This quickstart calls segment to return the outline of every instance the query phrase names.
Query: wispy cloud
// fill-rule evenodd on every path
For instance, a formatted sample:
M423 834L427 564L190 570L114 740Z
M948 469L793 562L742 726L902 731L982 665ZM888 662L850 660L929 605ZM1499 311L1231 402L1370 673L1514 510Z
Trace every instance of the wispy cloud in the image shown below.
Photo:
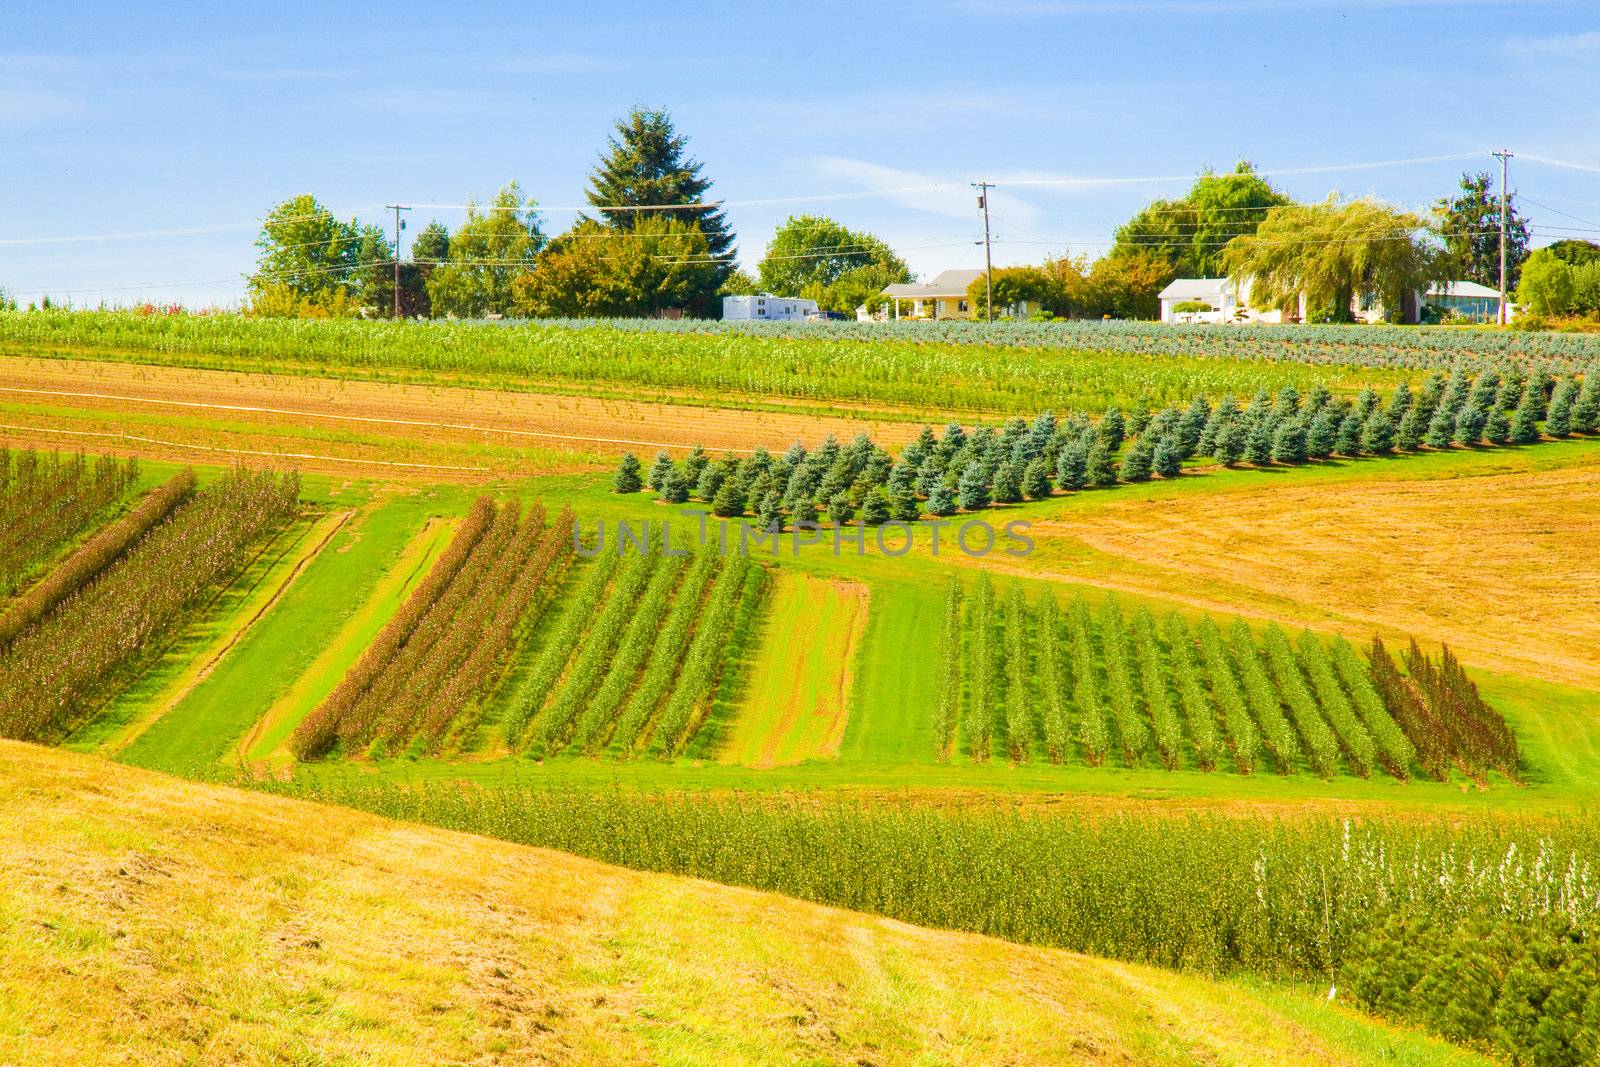
M68 95L48 90L0 87L0 127L13 128L46 125L81 119L89 115L91 110L84 102Z
M836 156L809 157L806 162L823 178L856 186L862 196L871 196L921 212L970 222L977 218L975 192L968 179L942 177L867 161ZM1023 225L1033 223L1040 213L1037 205L1002 191L990 190L990 205L993 212L1005 215Z
M1590 57L1600 53L1600 30L1552 36L1512 38L1507 43L1508 50L1518 55L1545 57Z

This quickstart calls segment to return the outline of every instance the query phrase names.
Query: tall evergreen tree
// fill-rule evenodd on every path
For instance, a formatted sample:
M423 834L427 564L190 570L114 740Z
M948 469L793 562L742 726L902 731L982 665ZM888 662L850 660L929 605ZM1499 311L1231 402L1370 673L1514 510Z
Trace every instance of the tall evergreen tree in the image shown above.
M1152 458L1152 471L1163 478L1176 478L1181 474L1183 457L1181 442L1174 436L1162 437L1156 444Z
M1023 498L1022 478L1023 468L1016 460L1012 459L998 465L992 480L992 499L998 503L1013 504L1021 502Z
M1126 422L1120 408L1110 407L1100 421L1097 428L1098 436L1105 442L1110 451L1116 451L1121 445L1126 435Z
M1511 426L1510 419L1506 412L1496 405L1489 409L1485 423L1484 435L1492 444L1503 445L1509 442L1511 438Z
M765 494L760 500L757 508L756 517L757 525L763 529L774 529L780 532L784 526L780 494L774 489Z
M1272 458L1273 425L1270 419L1264 415L1253 420L1245 439L1244 458L1253 465L1259 466L1267 464Z
M867 494L862 506L862 522L868 526L880 526L889 520L893 512L892 502L883 487L876 487Z
M1246 437L1241 420L1236 418L1227 423L1218 434L1212 453L1217 462L1226 467L1234 466L1242 456L1246 446Z
M1301 418L1288 418L1280 423L1272 441L1272 457L1274 461L1287 464L1303 463L1308 457L1308 439L1307 428Z
M1408 407L1398 424L1396 441L1399 447L1406 451L1415 451L1419 449L1429 426L1430 419L1428 410L1423 400L1419 399Z
M617 124L590 178L587 198L610 227L627 231L643 216L667 217L699 228L706 237L709 255L721 261L714 275L718 287L732 274L734 235L722 210L706 204L713 183L702 175L703 165L686 154L687 138L678 133L667 111L636 108ZM702 313L710 310L716 287L701 295L704 305L695 309ZM676 208L663 211L640 211L636 208Z
M1311 421L1307 433L1307 456L1324 460L1336 450L1340 413L1332 407L1323 407Z
M1359 454L1361 446L1362 422L1353 410L1343 415L1337 430L1335 453L1346 456L1355 456Z
M1512 417L1510 439L1514 444L1528 444L1536 442L1540 435L1538 423L1543 412L1542 396L1537 380L1530 380Z
M934 485L928 495L927 506L928 513L937 517L947 517L955 514L958 509L955 494L949 485L941 481Z

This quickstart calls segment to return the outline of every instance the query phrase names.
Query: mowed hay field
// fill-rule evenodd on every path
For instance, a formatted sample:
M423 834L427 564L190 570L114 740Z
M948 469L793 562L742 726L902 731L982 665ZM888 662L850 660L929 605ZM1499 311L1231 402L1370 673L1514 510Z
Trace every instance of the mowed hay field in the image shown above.
M1212 610L1234 610L1368 633L1411 634L1451 644L1470 664L1587 688L1600 688L1600 617L1593 611L1600 580L1600 456L1579 465L1560 469L1430 480L1378 478L1280 486L1268 484L1205 494L1106 500L1099 508L1042 522L1035 529L1043 561L1030 572L1047 571L1077 543L1103 555L1089 582L1165 596Z
M846 726L853 671L870 604L870 589L864 584L785 571L775 578L764 629L732 734L721 755L722 761L764 767L837 756Z
M524 1062L981 1063L1481 1063L1476 1057L1282 990L1228 983L940 931L685 878L636 873L556 853L279 798L176 780L75 754L0 741L0 1061L35 1064L176 1061L361 1063Z

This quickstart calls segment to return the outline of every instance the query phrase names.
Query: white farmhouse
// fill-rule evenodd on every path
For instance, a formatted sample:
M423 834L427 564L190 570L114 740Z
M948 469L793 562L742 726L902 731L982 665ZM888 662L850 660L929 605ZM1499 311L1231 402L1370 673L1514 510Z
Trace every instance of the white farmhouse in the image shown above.
M1250 285L1248 279L1241 286L1229 278L1181 278L1173 281L1159 293L1161 322L1173 323L1282 322L1283 316L1279 310L1259 311L1250 307Z
M809 299L789 297L779 297L768 294L728 296L723 297L723 320L728 321L790 321L814 319L822 316L817 302Z

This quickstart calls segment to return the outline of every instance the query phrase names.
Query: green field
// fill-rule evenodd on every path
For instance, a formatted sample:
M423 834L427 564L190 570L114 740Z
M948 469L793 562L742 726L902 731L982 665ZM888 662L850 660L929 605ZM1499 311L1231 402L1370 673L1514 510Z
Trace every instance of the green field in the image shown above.
M694 545L699 521L645 494L617 495L592 454L574 454L558 473L527 475L525 461L560 457L466 435L448 444L471 476L307 475L297 518L254 543L239 573L189 606L159 648L133 663L66 746L153 769L259 786L647 867L741 883L927 923L1239 977L1266 996L1293 997L1275 982L1344 981L1405 940L1410 914L1350 889L1339 905L1351 932L1315 958L1293 954L1314 938L1283 895L1252 949L1186 956L1121 909L1136 885L1155 886L1164 865L1202 873L1149 914L1194 938L1226 900L1246 901L1251 842L1290 842L1296 825L1326 844L1341 815L1400 850L1459 826L1479 870L1510 840L1536 851L1542 827L1556 836L1549 864L1600 864L1592 838L1571 830L1600 799L1600 630L1585 590L1600 574L1587 534L1600 486L1600 439L1585 435L1530 447L1426 448L1406 456L1215 469L993 508L988 520L1031 522L1032 554L969 556L919 530L904 554L882 550L862 527L728 561L716 551L719 535L739 544L739 524L708 524L709 545L682 558L577 555L557 518L568 507L584 524L671 525L673 545ZM790 345L822 360L805 380L726 382L728 407L750 396L933 409L930 396L998 414L1030 414L1066 372L1093 370L1070 387L1081 404L1247 387L1249 374L1348 388L1412 375L1355 361L1279 364L1256 356L1056 354L1014 345L765 337L585 328L541 349L539 328L463 326L427 337L505 337L431 363L410 329L271 329L254 322L177 328L160 346L112 316L61 342L136 361L291 368L306 360L355 376L496 382L522 372L581 391L577 362L598 345L639 342L594 388L697 395L741 352L781 379ZM1386 763L1369 693L1333 652L1347 639L1358 669L1375 634L1407 662L1401 686L1451 742L1441 765L1404 755ZM434 742L406 730L384 745L357 731L297 760L297 736L387 642L393 646L360 693L377 716L426 675ZM1411 638L1434 663L1447 645L1517 746L1512 768L1482 756L1451 694L1428 696L1404 653ZM1116 818L1131 836L1090 861L1032 833L1071 817ZM1192 846L1116 882L1117 847L1151 849L1150 821L1191 826ZM1116 924L1070 926L1086 899L1028 887L1053 870L1063 887L1090 885L1072 869L1087 862ZM396 444L307 424L306 452L344 444L421 457L426 431ZM549 526L486 526L458 547L485 501L541 512ZM212 433L185 413L139 410L139 429ZM1439 1029L1423 1002L1388 1003L1369 990L1363 1004ZM166 457L141 466L141 491L175 471ZM877 857L898 855L909 882L887 881ZM946 627L951 580L960 591L953 641ZM1468 923L1446 900L1429 921ZM1360 937L1362 908L1389 932ZM224 468L200 467L201 486L219 484ZM912 351L932 369L911 377ZM62 404L63 421L91 411Z

